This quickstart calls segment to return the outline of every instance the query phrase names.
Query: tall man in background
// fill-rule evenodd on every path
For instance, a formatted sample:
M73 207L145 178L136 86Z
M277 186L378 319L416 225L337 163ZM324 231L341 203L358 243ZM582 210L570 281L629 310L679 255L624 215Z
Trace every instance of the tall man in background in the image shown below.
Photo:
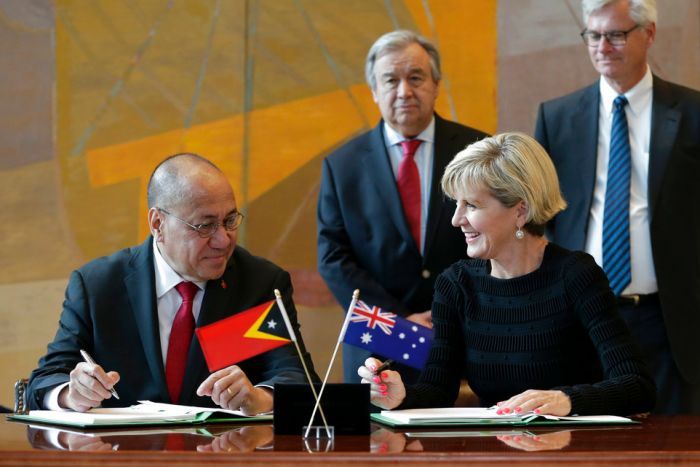
M445 199L438 186L446 165L459 150L487 135L480 131L443 119L434 112L441 77L439 53L432 42L410 31L398 30L383 35L369 49L364 74L383 118L374 129L352 140L327 157L324 162L317 214L318 232L318 268L327 285L343 308L347 309L354 289L359 289L363 301L430 327L433 286L437 275L453 262L466 257L463 234L449 224L455 203ZM345 345L343 352L345 382L360 382L357 371L370 353ZM402 376L410 382L416 378L417 372L410 368L401 368Z
M602 77L595 84L566 96L540 104L535 136L550 154L557 169L563 193L569 207L555 218L549 227L549 237L554 242L571 249L586 249L607 272L613 291L617 294L620 311L640 345L658 386L657 413L700 413L700 348L697 337L700 326L700 213L695 205L700 191L700 93L663 80L652 74L647 63L647 54L655 39L657 14L655 0L584 0L582 4L585 29L581 34L593 65Z
M238 228L243 218L237 207L233 191L227 178L214 164L198 155L185 153L175 155L161 162L153 173L148 185L148 218L151 234L142 244L92 261L72 273L69 281L57 334L28 382L28 403L31 408L86 410L96 406L129 406L141 400L240 409L249 414L270 411L273 404L272 386L277 382L306 382L302 364L292 346L283 346L210 374L193 328L213 323L272 299L274 288L282 292L291 323L300 339L289 274L275 265L236 246ZM82 361L80 350L88 351L100 365ZM116 386L120 399L113 398L109 391ZM302 350L312 372L310 356Z

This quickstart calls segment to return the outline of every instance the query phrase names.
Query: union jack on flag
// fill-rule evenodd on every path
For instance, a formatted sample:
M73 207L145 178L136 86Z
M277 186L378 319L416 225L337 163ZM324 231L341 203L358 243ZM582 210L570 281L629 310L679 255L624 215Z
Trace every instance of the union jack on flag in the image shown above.
M421 326L393 313L384 311L379 307L369 305L359 300L348 317L347 327L343 339L344 343L367 350L374 355L392 359L403 364L421 370L425 365L433 340L433 333L432 329Z
M352 312L352 316L350 317L350 321L355 323L362 322L367 322L367 328L374 329L378 326L385 334L390 335L393 328L396 322L396 314L389 312L382 311L380 307L368 305L362 301L358 301Z

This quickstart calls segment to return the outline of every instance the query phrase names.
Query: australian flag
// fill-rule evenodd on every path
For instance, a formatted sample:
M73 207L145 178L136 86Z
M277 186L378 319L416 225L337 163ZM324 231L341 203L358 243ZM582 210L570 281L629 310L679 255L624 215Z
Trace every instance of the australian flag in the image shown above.
M384 311L380 308L358 301L349 318L348 326L343 341L347 344L368 350L375 354L418 369L423 369L433 342L433 330L409 321L393 313Z

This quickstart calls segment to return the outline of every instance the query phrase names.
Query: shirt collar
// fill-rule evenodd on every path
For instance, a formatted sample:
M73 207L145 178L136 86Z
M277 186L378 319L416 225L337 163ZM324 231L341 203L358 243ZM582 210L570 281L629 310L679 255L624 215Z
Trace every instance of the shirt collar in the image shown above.
M155 237L153 241L154 267L155 271L155 282L156 298L159 299L181 282L186 281L178 273L174 271L170 265L165 260L159 251ZM204 290L207 281L195 281L195 283L200 290Z
M385 121L384 124L384 131L386 138L389 147L396 145L408 139L395 130ZM435 117L433 116L428 126L418 135L414 138L422 141L432 143L434 142L435 124Z
M653 78L650 69L647 64L646 72L642 79L633 87L624 94L628 101L628 107L633 114L637 115L641 113L645 104L651 94L653 85ZM618 95L616 91L611 87L605 79L601 75L600 82L600 90L601 100L606 114L609 115L613 112L613 101Z

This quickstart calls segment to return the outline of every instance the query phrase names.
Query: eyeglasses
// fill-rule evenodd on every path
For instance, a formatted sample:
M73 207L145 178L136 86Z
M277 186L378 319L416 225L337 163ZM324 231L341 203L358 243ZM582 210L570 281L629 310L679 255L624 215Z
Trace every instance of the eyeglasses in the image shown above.
M176 219L186 225L193 230L197 232L200 237L204 238L208 238L214 235L220 226L223 226L226 231L234 231L239 227L244 217L242 213L236 212L223 219L223 222L218 222L204 223L193 225L162 208L155 208L159 211Z
M628 34L636 29L641 27L641 25L637 24L625 31L611 31L603 33L592 31L586 29L580 34L585 44L590 47L594 47L598 46L603 36L609 44L613 46L621 46L626 44Z

